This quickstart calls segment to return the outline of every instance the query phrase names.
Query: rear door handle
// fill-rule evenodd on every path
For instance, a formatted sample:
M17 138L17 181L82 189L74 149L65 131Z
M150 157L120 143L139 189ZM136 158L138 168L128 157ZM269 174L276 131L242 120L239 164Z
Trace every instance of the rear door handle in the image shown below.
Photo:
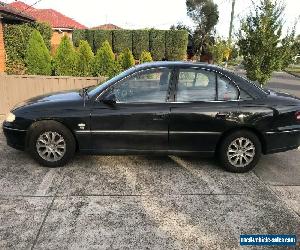
M217 118L224 119L227 117L227 114L223 113L217 113L215 117Z
M159 115L155 115L153 119L155 121L160 121L165 120L165 119L167 115L168 114L157 114Z

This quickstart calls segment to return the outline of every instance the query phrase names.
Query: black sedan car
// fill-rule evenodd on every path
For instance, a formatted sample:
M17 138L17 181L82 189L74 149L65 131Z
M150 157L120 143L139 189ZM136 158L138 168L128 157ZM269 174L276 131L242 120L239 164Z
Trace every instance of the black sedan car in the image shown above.
M61 92L33 98L15 107L8 116L3 125L3 129L9 145L15 148L28 151L40 164L50 167L62 166L70 160L76 151L88 154L175 154L217 155L226 170L234 172L247 172L256 165L261 155L296 149L300 144L300 99L286 94L272 92L262 89L250 81L218 67L206 64L179 62L155 62L134 67L100 85L75 91Z

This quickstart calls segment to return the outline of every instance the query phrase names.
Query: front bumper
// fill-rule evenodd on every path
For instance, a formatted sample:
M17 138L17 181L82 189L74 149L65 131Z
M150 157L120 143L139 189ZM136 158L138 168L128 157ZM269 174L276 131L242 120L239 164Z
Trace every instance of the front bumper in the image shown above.
M268 154L283 152L291 150L296 149L300 146L300 129L296 128L298 129L287 130L275 132L266 132L265 135L266 146L265 153Z
M9 146L19 150L25 150L26 138L27 130L23 130L15 128L5 125L5 122L3 125L3 131L7 141L7 143Z

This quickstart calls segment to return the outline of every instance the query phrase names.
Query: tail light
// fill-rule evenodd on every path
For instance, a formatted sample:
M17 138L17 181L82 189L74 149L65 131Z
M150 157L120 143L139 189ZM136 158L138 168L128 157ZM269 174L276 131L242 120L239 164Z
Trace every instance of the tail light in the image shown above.
M297 121L300 121L300 111L298 111L295 113L295 117Z

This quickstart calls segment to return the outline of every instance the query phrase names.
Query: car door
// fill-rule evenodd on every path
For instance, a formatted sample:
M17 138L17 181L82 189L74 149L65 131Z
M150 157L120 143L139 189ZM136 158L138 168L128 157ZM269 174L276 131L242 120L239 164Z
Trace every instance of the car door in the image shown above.
M177 71L177 80L175 84L175 93L173 102L171 107L169 135L170 139L170 146L171 150L182 151L199 151L209 153L213 153L222 133L228 129L235 126L238 120L238 103L237 101L239 94L238 88L226 77L217 73L204 68L179 68Z
M117 152L135 151L139 152L148 151L166 150L168 146L168 128L170 109L170 105L167 101L170 92L169 85L172 73L172 69L168 68L156 68L139 71L110 86L98 99L94 104L91 116L91 129L93 149L97 152ZM107 96L114 96L117 102L110 104L104 101Z

